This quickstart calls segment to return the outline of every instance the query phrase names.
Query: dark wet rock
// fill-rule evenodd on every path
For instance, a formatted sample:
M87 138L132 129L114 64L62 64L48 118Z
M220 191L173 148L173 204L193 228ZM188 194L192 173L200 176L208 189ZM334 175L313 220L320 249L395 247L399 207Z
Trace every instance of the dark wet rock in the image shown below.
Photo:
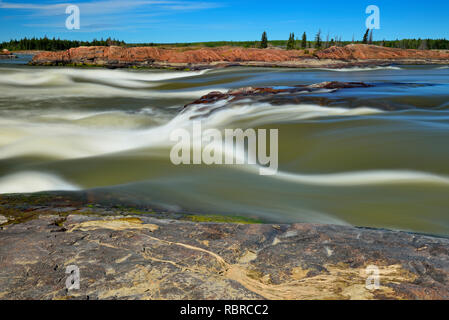
M356 88L365 88L373 86L362 82L343 82L333 81L331 82L326 82L310 85L298 85L293 87L282 89L276 89L268 87L264 88L258 88L248 87L237 89L232 89L225 93L214 91L185 106L186 108L192 105L211 104L223 100L228 100L228 102L232 102L250 97L251 98L269 96L280 94L288 94L292 95L296 94L317 92L321 89L333 89Z
M374 86L361 82L344 82L333 81L329 82L324 82L311 85L300 85L279 89L272 88L268 87L264 88L258 88L248 87L237 89L232 89L225 93L214 91L185 106L183 110L184 112L190 108L196 108L197 114L191 118L198 118L208 116L212 113L222 109L232 107L247 99L251 99L254 104L254 102L269 103L273 105L295 104L306 103L317 104L322 106L337 105L342 102L347 103L348 99L344 99L336 96L326 96L323 94L329 94L342 89L366 88ZM223 104L216 104L221 101Z
M346 82L330 81L328 82L324 82L308 86L303 86L308 88L329 89L335 89L354 88L364 88L371 87L373 86L362 82Z
M84 215L69 215L62 219L58 216L43 215L23 223L6 225L0 232L0 299L110 299L449 299L449 239L392 231L325 225L296 224L290 225L197 223L156 219L148 216L96 217ZM65 282L68 276L65 272L68 265L76 265L80 271L80 290L67 290ZM376 291L366 287L367 266L376 266L380 275L380 286Z
M217 101L232 98L232 101L249 97L269 95L274 95L283 93L287 93L291 94L307 92L315 92L321 89L333 89L356 88L363 88L372 87L372 85L361 82L345 82L332 81L328 82L324 82L311 85L298 85L293 87L282 89L276 89L268 87L260 88L247 87L238 89L232 89L225 93L214 91L206 95L186 106L197 104L207 104L217 102Z
M361 90L372 87L387 86L395 87L399 88L404 87L422 87L431 86L434 84L422 83L404 83L398 82L378 83L348 82L329 81L310 85L299 85L281 88L258 88L248 87L230 90L227 92L222 92L214 91L184 106L181 112L185 112L194 109L194 111L190 117L192 119L207 117L217 111L230 108L236 108L250 104L255 105L258 103L265 104L267 103L274 107L285 105L311 104L320 106L331 107L340 107L348 109L352 109L362 107L367 107L384 111L389 111L406 110L420 108L433 108L435 105L419 105L415 102L411 104L398 100L390 99L386 99L382 97L374 98L370 95L364 95L365 91L359 94L351 94L347 95L337 94L341 90Z

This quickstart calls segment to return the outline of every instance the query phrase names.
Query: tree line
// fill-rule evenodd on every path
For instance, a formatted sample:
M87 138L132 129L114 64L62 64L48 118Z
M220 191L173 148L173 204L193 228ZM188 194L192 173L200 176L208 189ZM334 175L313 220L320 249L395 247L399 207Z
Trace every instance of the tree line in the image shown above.
M7 49L11 51L26 50L38 50L51 51L66 50L72 48L83 46L109 46L114 45L127 47L146 46L169 47L210 47L231 46L249 48L259 48L278 47L285 48L289 50L298 49L324 49L333 46L344 46L353 43L361 43L372 44L386 47L408 49L420 49L425 50L444 49L449 50L449 40L443 39L421 39L373 40L373 30L366 30L362 40L343 41L340 36L330 37L329 33L324 39L320 29L314 36L313 40L309 40L305 31L300 38L294 35L296 33L290 33L288 40L269 40L267 32L262 33L261 41L227 41L184 43L126 43L122 41L109 38L105 40L104 39L88 41L64 40L46 37L42 38L26 38L0 43L0 49Z
M329 33L324 40L320 29L315 36L314 41L308 41L306 32L304 32L301 39L297 38L294 33L290 33L288 40L284 41L283 45L287 50L312 48L317 49L324 49L333 46L344 46L350 44L370 44L387 47L395 48L410 49L433 50L437 49L442 50L449 50L449 40L445 39L424 39L380 40L373 40L374 34L373 36L374 30L367 29L361 41L356 41L353 37L352 41L342 41L341 37L337 36L330 38ZM274 47L279 45L281 41L269 41L267 33L264 30L259 46L261 48L268 48L270 45Z
M125 42L109 38L105 40L103 39L100 40L94 39L90 41L63 40L54 38L51 39L46 37L42 38L29 38L25 38L18 40L11 40L8 42L4 42L0 44L0 49L7 49L11 51L24 50L35 50L52 51L65 50L76 47L85 46L102 46L121 45L125 45Z

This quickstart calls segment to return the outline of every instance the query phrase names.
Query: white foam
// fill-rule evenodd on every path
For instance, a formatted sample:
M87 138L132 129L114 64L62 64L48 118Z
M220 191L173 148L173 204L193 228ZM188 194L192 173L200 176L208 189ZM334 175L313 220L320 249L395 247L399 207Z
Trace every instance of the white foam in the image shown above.
M7 84L31 86L36 85L49 84L53 84L57 81L67 84L73 82L75 79L84 81L97 82L131 88L145 88L155 84L149 84L153 82L199 76L209 71L209 70L186 72L155 72L147 71L141 72L134 71L98 69L89 70L85 69L76 69L60 68L62 69L34 70L34 71L18 69L8 73L0 74L0 83Z
M378 170L374 171L351 172L343 173L323 174L309 175L305 175L280 172L276 175L271 177L282 180L296 182L304 184L326 186L353 186L374 185L397 184L419 184L426 183L430 184L449 185L449 177L429 173L413 171L399 170Z
M20 172L0 178L0 194L11 193L30 193L44 191L71 191L80 190L77 186L73 185L54 175L36 172Z
M204 123L210 127L225 127L238 121L240 122L244 121L246 127L253 127L265 124L272 123L287 122L336 116L356 116L383 113L382 110L366 107L362 107L351 109L336 107L327 107L309 104L274 106L268 103L256 103L249 105L241 105L222 109L211 114ZM187 118L201 114L194 107L188 112L181 116ZM221 106L216 104L211 107L214 108Z
M73 84L57 88L48 86L42 87L30 87L25 90L21 87L4 89L0 88L2 91L2 97L15 98L19 96L22 100L37 101L49 98L78 98L82 97L91 98L106 98L115 97L138 98L155 98L164 99L183 98L196 99L213 91L226 91L226 89L220 88L204 89L200 90L170 91L153 90L144 88L138 90L135 88L131 89L115 87L101 84L73 83Z
M334 68L336 69L328 68L316 68L319 70L329 71L340 72L363 72L370 71L389 70L402 70L402 68L394 66L376 66L372 67L360 67L340 68Z
M176 92L151 90L151 88L159 85L161 81L193 77L202 75L209 70L186 72L162 72L96 69L91 70L85 69L52 68L47 70L39 69L35 70L7 69L7 72L0 73L0 85L8 87L0 88L4 97L15 97L19 96L23 99L37 100L47 97L136 97L174 98L179 97L185 98L189 97L196 98L209 92L212 90L180 90Z
M161 126L156 123L150 128L140 129L133 125L133 116L123 112L105 113L79 112L73 113L61 111L61 116L66 122L57 122L39 121L35 118L16 119L6 118L0 118L0 134L3 138L0 142L0 159L10 158L27 155L37 155L62 159L72 159L103 155L141 148L169 148L174 144L169 139L171 132L178 128L192 129L192 116L198 115L198 109L193 107L175 117ZM348 109L332 107L331 108L314 105L296 105L274 106L267 103L260 104L237 106L221 109L202 119L203 130L211 128L221 129L232 128L236 121L244 123L245 127L256 127L265 124L287 122L333 116L349 116L373 114L383 112L375 109L367 108ZM225 101L216 102L213 107L226 105ZM51 116L58 120L58 115L53 111Z

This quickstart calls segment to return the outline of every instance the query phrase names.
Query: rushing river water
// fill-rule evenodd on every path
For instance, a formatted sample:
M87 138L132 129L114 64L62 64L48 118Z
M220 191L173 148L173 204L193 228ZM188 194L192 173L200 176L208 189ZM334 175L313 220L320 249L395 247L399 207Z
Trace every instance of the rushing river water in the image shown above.
M50 190L110 189L132 195L134 201L146 202L175 210L186 210L213 214L222 213L255 216L271 222L301 222L332 223L391 228L449 235L449 68L439 66L415 66L344 70L311 70L236 68L193 72L56 68L44 68L2 64L0 68L0 193L20 193ZM255 166L173 165L168 156L173 143L168 137L175 128L191 129L194 110L180 113L182 106L210 92L250 86L280 87L331 81L362 81L376 86L315 94L329 102L319 105L310 103L274 105L247 100L231 108L223 108L201 121L206 128L279 129L279 174L272 176L261 176Z

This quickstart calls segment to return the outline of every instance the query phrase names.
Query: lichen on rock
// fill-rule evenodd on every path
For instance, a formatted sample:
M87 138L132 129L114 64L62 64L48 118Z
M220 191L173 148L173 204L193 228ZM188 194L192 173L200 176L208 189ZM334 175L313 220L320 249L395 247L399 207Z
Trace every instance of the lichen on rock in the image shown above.
M32 220L4 226L0 232L0 294L2 299L108 299L449 299L449 282L448 239L400 232L339 226L300 224L291 225L203 223L158 219L149 216L103 217L83 215L69 215L62 221L58 216L42 215ZM65 287L65 268L70 265L79 266L81 277L81 289L68 291ZM368 266L377 266L381 285L373 291L366 286Z

